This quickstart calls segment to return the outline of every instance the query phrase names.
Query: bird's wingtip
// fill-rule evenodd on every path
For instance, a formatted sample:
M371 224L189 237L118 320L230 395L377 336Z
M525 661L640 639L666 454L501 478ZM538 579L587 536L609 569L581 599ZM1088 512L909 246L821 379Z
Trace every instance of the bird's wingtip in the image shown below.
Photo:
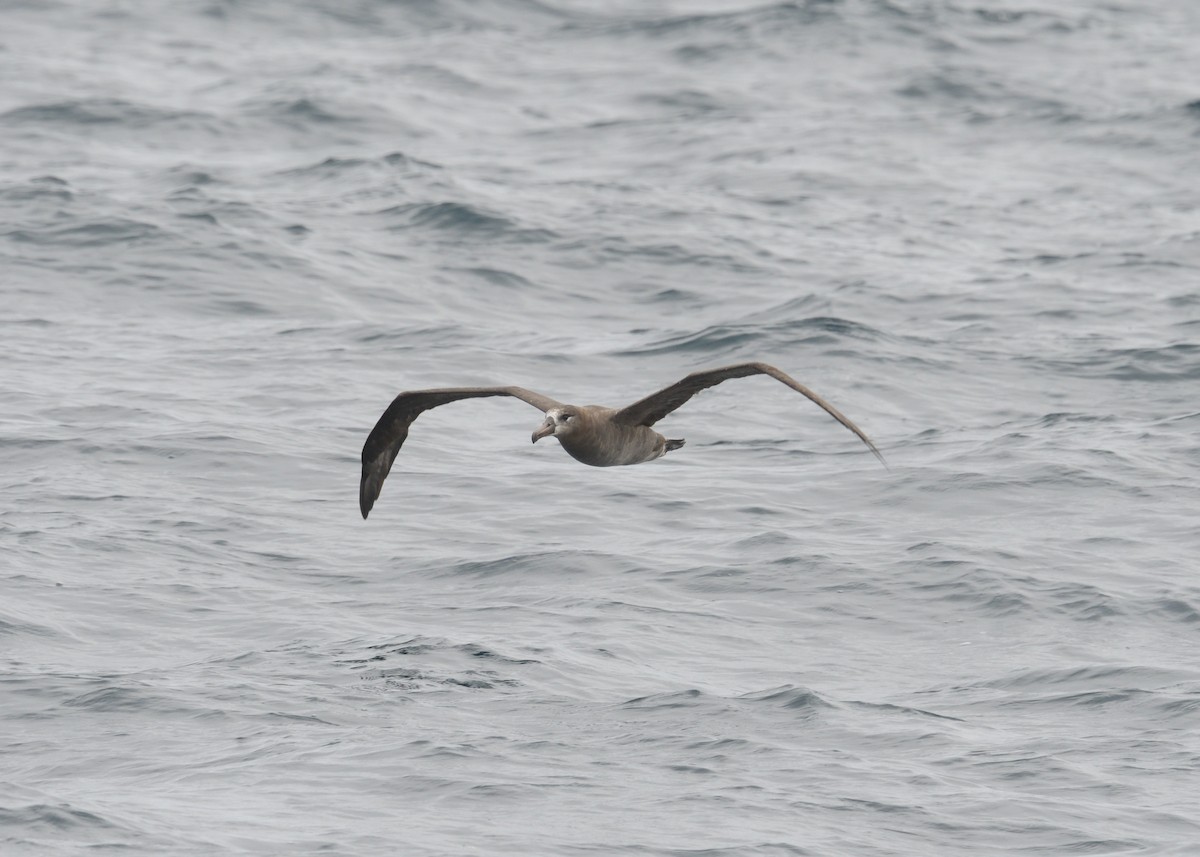
M367 489L366 481L364 480L360 485L360 511L363 519L366 520L373 506L374 501Z

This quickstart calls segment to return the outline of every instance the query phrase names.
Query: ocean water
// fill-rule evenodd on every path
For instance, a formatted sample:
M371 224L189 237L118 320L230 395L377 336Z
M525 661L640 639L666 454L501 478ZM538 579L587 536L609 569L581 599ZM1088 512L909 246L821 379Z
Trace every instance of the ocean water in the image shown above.
M1193 0L806 0L446 0L8 0L0 3L0 850L6 855L638 855L914 857L937 855L1200 855L1200 8ZM888 469L817 408L766 377L731 381L701 395L658 425L688 446L644 467L588 468L529 436L541 415L517 400L462 401L420 417L368 522L357 511L358 457L368 430L400 390L510 382L574 403L626 404L694 370L745 360L770 361L829 398L880 445Z

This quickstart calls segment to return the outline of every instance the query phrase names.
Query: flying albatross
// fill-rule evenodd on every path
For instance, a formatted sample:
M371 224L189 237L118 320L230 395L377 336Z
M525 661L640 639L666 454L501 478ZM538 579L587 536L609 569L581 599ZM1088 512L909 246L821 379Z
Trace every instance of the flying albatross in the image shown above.
M362 473L360 485L360 509L364 520L368 515L414 420L425 411L460 399L503 396L518 398L545 413L545 421L533 432L532 441L554 435L569 455L582 463L594 466L630 465L653 460L684 445L684 439L667 439L650 427L701 391L733 378L762 374L770 376L810 399L863 441L881 463L885 460L870 439L851 421L821 397L780 370L763 362L750 362L696 372L671 385L619 410L596 405L582 406L568 405L518 386L445 388L401 392L390 404L369 435L362 450Z

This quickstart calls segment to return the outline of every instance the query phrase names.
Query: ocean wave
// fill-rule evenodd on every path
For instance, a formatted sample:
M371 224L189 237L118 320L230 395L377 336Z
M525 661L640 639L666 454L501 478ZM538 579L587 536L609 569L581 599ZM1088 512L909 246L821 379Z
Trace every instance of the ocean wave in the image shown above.
M1200 343L1183 342L1153 347L1098 349L1089 353L1068 359L1040 359L1036 361L1058 372L1075 376L1155 383L1187 382L1200 379Z
M290 126L305 125L333 125L353 123L361 121L359 115L346 110L340 109L328 101L314 97L296 96L298 97L262 98L244 103L243 108L250 115L266 117Z
M355 646L338 652L337 665L350 668L361 681L379 691L421 692L449 688L469 690L483 690L520 687L522 668L540 664L538 659L506 656L489 647L473 643L457 643L444 639L425 637L412 637L399 640Z
M0 115L0 120L17 125L60 126L94 130L96 126L114 126L122 129L149 130L161 129L165 126L187 125L191 130L199 123L211 121L212 115L198 111L182 110L111 98L93 98L29 105L12 109Z
M51 847L45 836L66 835L73 838L98 834L106 835L124 829L122 825L99 814L64 803L34 803L22 805L0 807L0 828L5 829L5 840L17 847L34 845L40 841L41 847ZM21 837L32 837L23 841Z
M557 237L549 230L522 226L510 218L467 203L438 202L434 203L415 203L393 206L378 212L377 216L386 219L388 231L421 230L434 233L442 233L448 241L485 239L521 243L545 243Z
M873 341L880 338L880 332L867 326L850 320L832 317L813 317L770 323L761 322L713 325L696 332L681 333L654 340L641 347L624 349L613 353L624 355L638 355L698 352L713 355L752 351L762 353L793 348L797 346L832 345L845 339Z
M661 15L647 10L630 14L628 9L614 10L607 15L600 13L588 19L573 21L565 27L569 30L579 30L611 36L633 35L657 38L682 36L719 35L727 37L740 36L751 39L802 29L824 21L841 20L842 14L841 4L818 0L794 2L754 3L748 8L723 11Z
M440 563L425 566L428 572L441 576L484 578L509 575L549 575L553 576L582 575L611 570L629 570L633 560L617 555L573 550L537 552L507 556L491 560L475 560L460 562L447 566Z
M87 222L34 226L13 229L0 233L1 237L17 243L50 247L87 248L99 248L117 245L144 244L160 241L170 234L164 229L154 224L121 217L111 217Z
M327 157L317 162L283 170L278 173L280 177L292 179L341 182L352 176L363 174L366 178L391 175L403 176L428 171L438 171L444 169L439 165L396 151L375 158L353 157Z
M67 181L51 175L32 178L23 182L0 185L0 202L12 205L14 209L24 209L26 203L45 201L49 200L58 203L68 203L76 197Z

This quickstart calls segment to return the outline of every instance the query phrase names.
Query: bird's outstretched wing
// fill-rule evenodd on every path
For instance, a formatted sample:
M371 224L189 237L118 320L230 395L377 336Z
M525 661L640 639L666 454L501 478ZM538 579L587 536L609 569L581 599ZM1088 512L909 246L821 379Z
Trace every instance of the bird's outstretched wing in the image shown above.
M682 405L699 392L730 379L762 374L771 376L814 402L863 441L880 461L885 464L883 457L870 439L855 424L817 394L777 368L761 362L751 362L695 372L681 380L638 401L618 411L612 418L616 423L651 426Z
M433 389L403 392L396 397L382 415L369 435L362 450L362 474L360 484L360 509L364 519L368 516L397 455L408 435L410 425L424 411L455 401L469 398L507 396L522 400L544 412L564 405L550 398L519 387L507 386L503 387L476 387Z

